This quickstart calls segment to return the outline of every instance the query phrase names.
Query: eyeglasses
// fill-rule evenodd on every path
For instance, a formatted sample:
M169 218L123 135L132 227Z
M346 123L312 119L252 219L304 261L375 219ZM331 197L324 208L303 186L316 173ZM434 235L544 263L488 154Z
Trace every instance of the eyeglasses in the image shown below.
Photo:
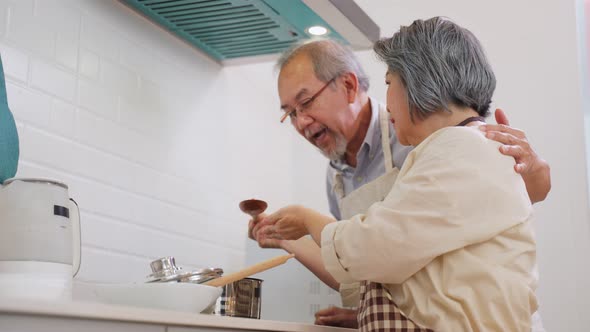
M300 102L294 107L291 109L286 111L281 117L280 122L283 123L286 118L289 117L293 119L297 118L297 113L302 113L308 111L311 107L314 101L336 78L333 78L327 82L321 89L309 98L305 99Z

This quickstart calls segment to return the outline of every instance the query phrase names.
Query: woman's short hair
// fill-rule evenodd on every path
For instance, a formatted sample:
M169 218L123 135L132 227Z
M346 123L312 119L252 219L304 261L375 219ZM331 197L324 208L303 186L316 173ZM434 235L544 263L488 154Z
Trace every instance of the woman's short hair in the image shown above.
M303 54L309 56L314 70L315 76L321 81L326 82L338 76L348 72L352 72L356 75L359 82L360 90L366 92L369 88L369 79L352 50L348 47L334 40L324 39L303 42L295 45L284 52L278 60L276 66L279 71L293 59L298 55Z
M391 38L381 39L375 43L374 50L380 59L386 63L390 73L399 75L407 90L411 117L417 116L423 118L436 111L448 110L451 104L464 107L471 107L482 116L488 116L492 96L495 89L496 81L494 74L487 60L481 44L471 32L444 18L435 17L427 20L416 20L409 26L403 26Z

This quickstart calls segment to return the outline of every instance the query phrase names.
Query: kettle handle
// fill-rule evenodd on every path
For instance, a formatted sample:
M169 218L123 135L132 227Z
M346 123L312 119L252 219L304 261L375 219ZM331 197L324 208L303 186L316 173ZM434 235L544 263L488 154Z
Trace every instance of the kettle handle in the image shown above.
M81 263L81 238L80 215L79 208L77 203L70 197L69 207L70 213L69 215L72 226L73 239L72 243L73 247L73 263L72 276L76 276L80 269Z

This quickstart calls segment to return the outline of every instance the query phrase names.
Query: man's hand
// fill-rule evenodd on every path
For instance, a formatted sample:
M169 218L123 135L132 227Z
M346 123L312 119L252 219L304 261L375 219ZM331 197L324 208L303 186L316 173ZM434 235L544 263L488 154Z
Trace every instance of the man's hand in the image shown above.
M319 310L315 315L315 324L320 325L333 326L347 328L358 328L358 321L357 319L358 309L353 310L336 307L330 307L330 308Z
M525 183L530 198L533 203L541 201L545 199L551 187L550 174L550 168L547 162L539 157L532 148L529 143L524 132L521 130L509 127L509 122L504 112L500 109L496 109L495 114L497 125L489 124L480 126L480 129L486 132L486 137L504 144L499 149L502 154L510 156L514 158L516 162L514 168L517 173L521 174Z

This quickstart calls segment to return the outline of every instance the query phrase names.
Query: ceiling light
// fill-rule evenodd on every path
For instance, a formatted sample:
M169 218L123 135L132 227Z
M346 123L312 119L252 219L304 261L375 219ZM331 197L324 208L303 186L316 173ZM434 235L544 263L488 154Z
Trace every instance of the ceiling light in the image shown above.
M325 27L321 26L312 26L307 29L308 33L315 36L321 36L327 34L328 30Z

